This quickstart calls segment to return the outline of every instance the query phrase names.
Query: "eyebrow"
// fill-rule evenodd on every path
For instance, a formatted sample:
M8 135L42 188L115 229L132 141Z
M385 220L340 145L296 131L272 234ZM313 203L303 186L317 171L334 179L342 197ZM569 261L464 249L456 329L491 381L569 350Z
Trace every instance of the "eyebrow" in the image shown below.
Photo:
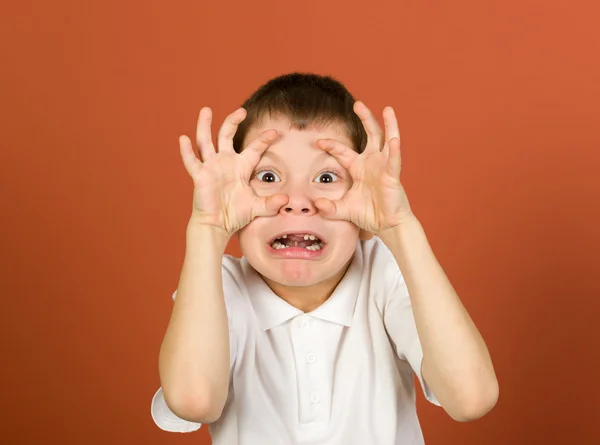
M281 157L275 153L269 151L265 151L262 155L262 157L270 158L274 160L275 161L281 161ZM332 158L337 161L334 156L333 156L329 153L327 151L323 151L322 153L317 156L317 159L324 158L322 157L328 158Z

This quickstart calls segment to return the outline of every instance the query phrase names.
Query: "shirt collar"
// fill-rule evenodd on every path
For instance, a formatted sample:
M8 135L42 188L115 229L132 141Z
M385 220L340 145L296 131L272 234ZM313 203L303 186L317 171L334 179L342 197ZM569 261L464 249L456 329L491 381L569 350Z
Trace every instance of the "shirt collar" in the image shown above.
M359 240L351 263L342 279L330 297L320 306L307 314L316 318L346 326L350 326L354 312L355 303L360 289L363 268L362 245ZM268 330L295 317L304 313L276 295L268 286L257 271L252 268L245 257L241 257L241 264L244 275L247 282L250 298L262 330Z

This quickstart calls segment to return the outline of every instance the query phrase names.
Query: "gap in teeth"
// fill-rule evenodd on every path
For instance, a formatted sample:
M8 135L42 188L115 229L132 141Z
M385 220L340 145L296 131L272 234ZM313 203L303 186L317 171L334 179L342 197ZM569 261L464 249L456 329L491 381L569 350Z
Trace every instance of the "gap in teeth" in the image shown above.
M324 246L325 245L321 242L316 242L312 244L304 247L305 249L313 251L321 250ZM289 247L276 240L271 245L274 249L278 250L287 248ZM283 235L282 238L284 238Z
M315 235L309 234L305 234L300 236L306 241L310 240L312 241L314 241L319 240L316 242L320 242L320 241ZM282 235L274 241L280 242L278 240L282 239L286 239L288 238L288 234L283 234L285 235Z
M304 240L313 240L313 241L317 239L318 238L314 235L305 234L304 237L303 235ZM289 235L285 234L279 237L284 239L288 237L287 236Z

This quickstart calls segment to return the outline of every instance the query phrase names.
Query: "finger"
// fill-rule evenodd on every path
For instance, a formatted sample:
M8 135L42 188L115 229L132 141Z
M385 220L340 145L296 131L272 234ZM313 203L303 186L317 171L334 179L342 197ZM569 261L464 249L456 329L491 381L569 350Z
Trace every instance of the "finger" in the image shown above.
M211 135L212 111L209 107L203 107L200 111L197 126L197 136L196 134L197 143L201 160L205 161L212 156L216 154Z
M194 177L201 168L201 161L197 157L194 151L190 138L184 135L179 136L180 154L185 167L190 176Z
M240 155L246 159L250 166L250 168L254 168L259 161L262 155L279 136L279 132L275 129L271 129L263 132L242 151Z
M384 108L383 112L383 116L385 129L385 143L383 149L386 159L388 158L389 154L389 143L392 138L396 138L400 139L400 135L397 121L394 110L389 106Z
M239 125L246 117L246 110L243 108L238 108L237 110L227 116L218 133L217 146L218 152L234 152L233 139Z
M319 211L325 219L330 219L343 220L350 221L349 213L349 209L347 203L343 199L341 200L334 201L324 198L319 198L315 200L315 205Z
M322 149L327 152L337 160L341 166L349 171L351 166L359 155L358 153L349 147L334 139L326 138L328 139L317 139L317 147Z
M394 136L389 142L389 156L387 162L387 170L390 175L395 178L399 178L401 171L401 158L400 139Z
M358 115L362 122L368 137L367 144L365 151L380 151L382 147L383 134L380 126L372 112L368 109L364 103L357 101L354 105L354 112Z
M266 197L257 197L253 206L252 215L252 220L256 217L274 216L278 213L281 207L287 203L289 199L287 195L283 194L277 194Z

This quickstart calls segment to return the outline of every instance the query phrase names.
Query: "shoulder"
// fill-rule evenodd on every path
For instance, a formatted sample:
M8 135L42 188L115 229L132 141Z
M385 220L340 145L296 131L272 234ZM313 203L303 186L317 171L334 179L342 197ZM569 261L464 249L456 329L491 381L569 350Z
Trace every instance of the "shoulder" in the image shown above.
M228 254L224 254L222 260L222 274L223 288L225 299L227 300L229 295L241 292L245 287L245 278L240 259ZM176 289L172 295L173 300L175 300L177 293Z
M222 259L222 276L224 288L224 292L238 290L242 290L245 286L245 278L240 258L235 257L226 253Z
M405 283L401 271L392 253L381 239L376 236L371 239L366 241L360 241L362 251L363 263L363 269L368 272L371 284L370 289L375 292L379 299L384 299L380 303L385 304L386 300L396 293L397 289L404 289Z
M237 324L241 321L243 313L245 309L245 303L247 292L247 287L245 275L240 259L226 253L222 258L222 283L223 295L228 316L230 322ZM171 297L175 300L177 295L176 289Z
M362 254L363 258L363 267L370 271L372 279L380 279L386 283L398 280L403 280L402 274L392 253L381 239L376 236L371 239L366 241L361 241Z
M247 309L246 305L248 302L248 287L249 287L246 270L244 270L243 259L238 258L231 255L224 255L222 261L222 271L223 293L226 305L229 312L242 312Z
M239 332L243 331L246 324L246 315L248 310L247 283L244 272L241 259L231 255L225 254L222 259L222 277L223 293L229 324L230 331Z

